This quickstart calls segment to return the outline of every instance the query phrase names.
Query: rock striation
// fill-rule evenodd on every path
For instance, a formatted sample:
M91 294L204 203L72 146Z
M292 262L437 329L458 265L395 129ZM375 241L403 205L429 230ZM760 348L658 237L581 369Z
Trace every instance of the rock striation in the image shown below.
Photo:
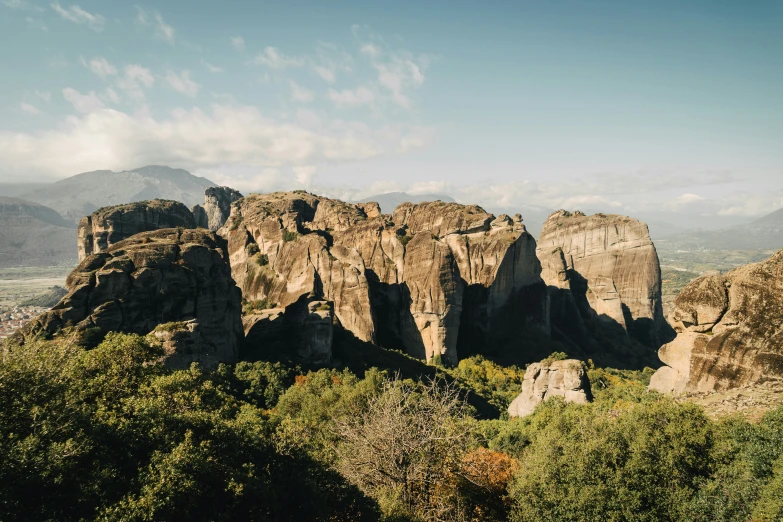
M566 402L579 403L586 403L592 400L591 389L589 379L581 361L573 359L554 361L546 361L530 364L526 369L522 385L522 391L508 407L509 417L523 417L533 412L538 405L551 397L563 397Z
M333 321L360 340L403 349L422 360L440 359L455 365L460 354L491 347L500 350L520 350L524 340L521 328L533 328L548 333L545 287L539 276L540 265L535 254L535 240L527 233L520 216L493 216L479 207L439 202L400 205L391 215L382 215L376 203L351 204L298 191L248 196L233 204L230 217L219 233L227 238L233 276L248 302L262 302L288 316L292 305L304 302L325 301L332 307ZM274 325L281 319L255 321L256 335L261 335L261 324ZM290 317L313 317L299 312ZM289 324L301 324L300 320L288 319ZM301 345L294 350L311 353Z
M651 379L650 388L663 392L704 392L725 390L774 379L783 379L783 250L766 260L734 269L726 274L704 276L688 284L675 299L670 321L677 333L675 340L659 348L659 359L667 365L658 370Z
M139 233L161 229L181 227L188 229L196 228L196 222L191 212L184 204L174 201L156 199L152 200L102 208L81 219L78 228L78 253L80 262L92 254L96 254L105 250L112 245Z
M220 187L210 187L206 189L204 196L204 204L194 206L192 210L197 226L202 228L206 228L212 231L217 231L224 225L230 214L231 204L236 201L242 198L242 194L231 188L222 186Z
M83 260L67 279L68 294L54 307L27 325L21 335L55 334L65 328L102 333L117 331L145 335L150 334L163 343L168 355L167 364L174 367L187 367L193 360L211 366L219 362L236 362L243 336L241 318L241 293L232 280L225 240L205 230L162 229L156 231L139 233Z
M585 342L597 335L615 344L626 345L633 341L655 349L671 334L662 312L660 268L657 253L645 224L632 218L618 215L598 214L587 216L583 213L560 210L551 214L545 223L538 242L537 253L542 265L542 277L549 287L553 330L560 336L585 348Z

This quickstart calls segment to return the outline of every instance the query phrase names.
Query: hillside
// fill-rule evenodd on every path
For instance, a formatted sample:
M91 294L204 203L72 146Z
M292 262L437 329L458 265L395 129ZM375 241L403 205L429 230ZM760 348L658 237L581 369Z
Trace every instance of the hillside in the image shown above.
M31 266L51 266L74 265L77 259L75 226L63 218L54 210L46 206L16 198L0 197L0 267Z
M783 209L780 209L749 223L716 230L699 230L685 232L661 239L656 243L659 248L665 250L775 250L783 248Z
M185 170L172 168L165 166L147 166L142 168L118 172L104 170L82 173L25 193L21 197L51 207L68 219L75 222L101 207L144 200L159 199L177 200L191 206L203 202L205 189L215 184L205 178L194 176Z

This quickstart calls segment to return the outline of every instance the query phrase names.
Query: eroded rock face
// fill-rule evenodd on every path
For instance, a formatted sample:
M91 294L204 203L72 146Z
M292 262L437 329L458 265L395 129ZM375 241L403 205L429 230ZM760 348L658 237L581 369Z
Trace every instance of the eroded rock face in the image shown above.
M196 228L196 222L190 210L183 204L175 201L163 200L151 200L103 208L81 219L78 228L78 253L80 262L88 256L104 251L110 246L136 234L160 229L181 227L188 229Z
M517 328L528 323L543 331L548 329L545 288L539 276L540 266L535 255L535 241L526 231L520 216L496 218L479 207L440 202L401 205L392 215L381 215L378 206L371 203L353 205L300 191L249 196L233 204L231 216L219 233L228 239L233 276L248 301L263 301L277 308L287 308L306 296L331 303L335 322L361 340L404 349L422 359L440 358L454 365L462 348L476 352L489 345L502 349L496 341L518 342Z
M624 216L601 214L587 216L582 213L560 210L550 215L544 225L538 244L537 253L542 265L542 277L550 289L552 325L561 333L578 344L586 337L587 332L599 328L602 336L620 344L633 339L648 347L656 347L670 335L662 313L659 263L657 253L644 223Z
M305 298L285 309L279 308L268 309L243 317L247 348L243 358L250 360L265 359L292 358L295 362L317 365L325 365L331 362L333 333L333 317L330 303L322 300L311 300Z
M67 279L68 294L51 310L32 321L22 332L27 335L43 332L54 334L64 328L71 327L81 330L97 328L104 333L114 331L145 335L153 332L168 350L172 364L177 367L185 367L194 361L208 364L236 362L242 338L241 309L241 293L232 280L228 262L225 240L205 230L162 229L135 235L83 260Z
M592 399L590 383L581 361L573 359L550 362L532 363L526 369L522 385L522 392L514 400L509 407L508 412L511 417L522 417L528 415L534 411L535 407L549 398L556 396L563 397L566 402L581 403L587 403Z
M672 393L719 391L773 379L783 379L783 262L783 250L764 261L737 268L726 274L704 276L688 284L675 299L670 321L678 336L659 350L659 359L667 365L658 370L651 379L650 388Z
M224 187L210 187L206 189L204 206L198 205L193 208L193 213L198 227L206 228L212 231L217 231L224 225L230 214L231 204L243 197L241 193L231 188L222 186Z

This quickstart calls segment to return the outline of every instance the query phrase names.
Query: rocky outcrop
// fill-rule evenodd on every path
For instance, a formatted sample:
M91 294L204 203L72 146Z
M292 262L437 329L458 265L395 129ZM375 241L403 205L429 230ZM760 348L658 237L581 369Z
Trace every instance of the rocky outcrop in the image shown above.
M181 227L188 229L196 228L196 222L190 210L183 204L175 201L163 200L158 199L103 208L81 219L78 228L78 253L80 262L92 254L96 254L105 250L112 245L139 233L161 229Z
M83 260L67 279L68 294L51 310L32 321L22 332L23 337L40 333L55 334L65 328L104 333L114 331L146 335L151 333L163 343L169 355L169 364L176 367L184 367L195 361L210 365L236 361L242 338L241 309L241 293L232 280L227 257L225 240L205 230L164 229L135 235Z
M552 397L563 397L566 402L579 403L588 403L592 398L589 379L581 361L573 359L554 361L546 361L530 364L526 369L522 385L522 392L512 402L508 409L510 417L523 417L533 412L537 405Z
M783 250L766 260L737 268L723 275L704 276L688 284L676 297L670 321L678 335L673 341L661 347L658 358L667 365L657 371L651 379L650 388L664 392L703 392L724 390L773 379L783 379Z
M670 334L662 313L660 268L657 254L645 224L625 216L602 214L587 216L583 213L560 210L550 215L544 225L538 244L537 253L542 265L542 277L550 289L552 325L555 330L570 341L583 346L595 334L616 344L628 344L631 340L656 349Z
M326 365L332 361L333 319L331 306L327 301L315 300L305 298L285 309L279 307L244 316L243 321L248 349L243 353L246 360L268 359L291 359L295 362L316 365Z
M439 359L455 364L459 353L470 353L490 346L500 350L519 350L524 340L519 328L530 327L547 332L546 290L539 276L540 266L535 254L535 241L526 231L520 216L496 218L479 207L439 202L400 205L392 215L382 215L377 205L370 203L353 205L300 191L248 196L233 204L231 215L219 233L228 239L232 272L246 299L285 309L305 298L326 301L332 306L335 323L361 340L403 349L424 360Z
M204 197L204 202L203 206L197 204L192 210L198 227L206 228L212 231L217 231L224 225L230 214L231 204L236 201L242 198L242 194L231 188L222 186L220 187L210 187L206 189Z

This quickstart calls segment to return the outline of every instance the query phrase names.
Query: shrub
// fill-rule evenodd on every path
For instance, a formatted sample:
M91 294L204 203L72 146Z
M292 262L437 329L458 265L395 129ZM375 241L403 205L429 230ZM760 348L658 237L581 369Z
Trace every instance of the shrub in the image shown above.
M286 230L284 230L282 236L283 241L285 242L289 242L296 241L298 237L298 233Z
M259 253L260 251L259 247L257 243L249 243L246 247L246 252L248 256L253 256Z
M258 254L258 255L255 260L258 265L262 267L266 266L269 264L269 260L267 255L265 254Z

